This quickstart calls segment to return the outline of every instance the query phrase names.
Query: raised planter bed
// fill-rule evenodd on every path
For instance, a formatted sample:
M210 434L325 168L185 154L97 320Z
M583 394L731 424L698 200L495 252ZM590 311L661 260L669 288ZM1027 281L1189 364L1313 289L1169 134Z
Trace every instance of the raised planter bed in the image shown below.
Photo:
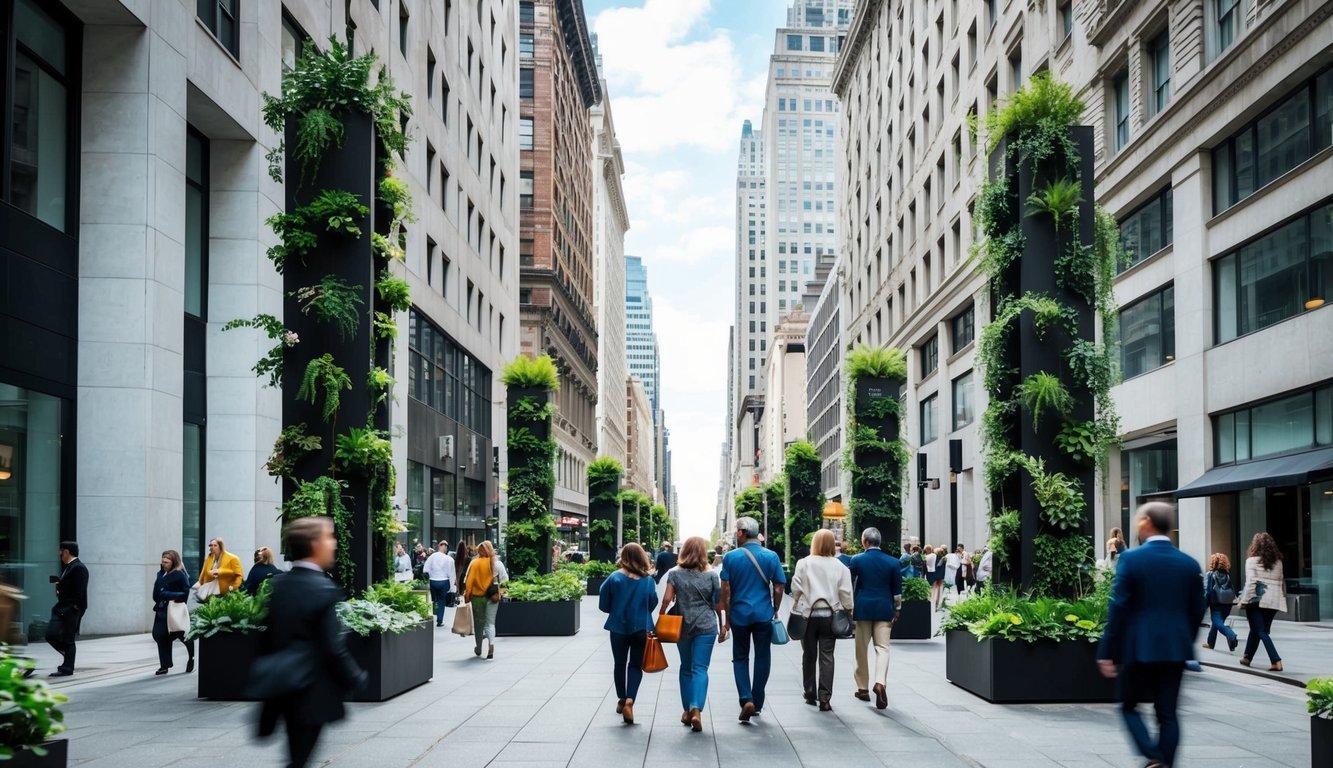
M351 700L361 702L378 702L385 701L429 681L433 674L434 624L423 621L407 632L383 634L376 632L364 637L351 633L346 637L349 651L359 666L368 673L367 683Z
M954 684L992 703L1069 703L1112 702L1116 700L1115 682L1101 676L1096 663L1096 644L1084 641L1052 641L1020 642L989 638L980 640L966 631L954 630L946 633L946 677Z
M497 613L496 632L498 636L571 636L578 633L580 626L580 601L536 601L532 602L506 601L501 604Z
M231 632L222 632L209 637L200 638L198 644L197 692L199 698L236 701L250 701L254 699L245 695L252 664L259 652L260 636L258 632L237 633Z
M587 578L587 587L586 594L590 596L598 596L600 593L600 588L607 578L605 577L596 576Z
M5 761L5 765L11 768L65 768L68 762L68 742L63 739L43 741L42 747L47 751L45 755L39 756L30 749L17 750L11 759Z
M932 637L933 630L932 603L927 600L912 600L903 602L892 630L891 636L893 640L926 640Z
M1319 717L1311 717L1310 731L1311 735L1311 766L1324 766L1333 765L1333 720Z

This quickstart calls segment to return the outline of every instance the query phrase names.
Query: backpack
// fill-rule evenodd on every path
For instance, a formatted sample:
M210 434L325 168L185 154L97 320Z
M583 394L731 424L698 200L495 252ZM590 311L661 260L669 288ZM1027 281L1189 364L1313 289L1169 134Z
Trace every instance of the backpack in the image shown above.
M1220 605L1231 605L1235 603L1236 597L1236 593L1230 582L1229 574L1224 572L1216 572L1213 576L1213 602Z

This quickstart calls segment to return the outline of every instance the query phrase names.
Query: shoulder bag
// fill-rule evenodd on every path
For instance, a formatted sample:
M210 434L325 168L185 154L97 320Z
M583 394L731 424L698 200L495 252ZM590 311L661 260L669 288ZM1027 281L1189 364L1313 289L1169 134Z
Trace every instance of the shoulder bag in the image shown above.
M668 668L668 662L660 640L652 636L645 638L645 646L641 664L641 668L644 673L654 673L663 671Z
M206 602L207 600L220 594L220 583L215 579L205 583L196 583L192 589L193 596L200 603Z
M1255 579L1254 584L1254 594L1246 603L1247 607L1259 608L1263 595L1267 592L1267 585L1262 581Z
M776 616L770 620L771 628L771 645L785 645L791 640L786 627ZM754 556L745 546L739 548L750 560L759 574L765 585L765 589L771 591L771 582L765 574ZM775 614L778 609L775 605Z
M1229 574L1219 572L1214 574L1213 587L1213 593L1214 603L1221 605L1231 605L1235 603L1236 599L1236 593L1230 582Z
M491 557L492 575L492 579L491 583L487 588L484 595L491 603L499 603L501 600L501 590L495 558Z
M188 607L185 602L172 601L167 603L166 611L167 617L167 625L168 631L172 633L179 632L187 632L190 628L190 613Z

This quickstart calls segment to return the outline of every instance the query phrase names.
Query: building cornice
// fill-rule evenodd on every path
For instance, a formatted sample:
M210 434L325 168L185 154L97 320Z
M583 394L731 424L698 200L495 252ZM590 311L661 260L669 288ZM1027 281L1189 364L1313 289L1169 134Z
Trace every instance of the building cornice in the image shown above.
M601 155L602 162L602 171L608 195L622 233L630 230L630 224L626 202L623 195L622 184L619 171L619 167L612 156Z
M596 64L596 55L589 36L582 0L557 0L562 32L578 81L585 108L590 108L601 101L602 97L601 83Z
M836 58L831 87L832 92L841 99L854 70L856 62L875 28L874 20L881 6L887 0L863 0L856 4L854 15L846 34L843 47Z

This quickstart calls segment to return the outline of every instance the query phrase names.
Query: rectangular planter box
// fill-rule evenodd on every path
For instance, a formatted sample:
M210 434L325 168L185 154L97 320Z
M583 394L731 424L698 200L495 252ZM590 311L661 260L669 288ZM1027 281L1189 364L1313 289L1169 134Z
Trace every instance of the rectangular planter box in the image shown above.
M598 596L600 593L600 588L606 579L606 577L589 577L587 580L587 587L586 594L589 596Z
M1115 682L1102 677L1096 664L1096 644L1083 641L1053 641L1019 642L996 639L979 640L968 631L954 630L946 633L946 677L954 684L992 703L1069 703L1112 702L1116 700Z
M1311 766L1324 766L1333 765L1333 719L1329 719L1317 717L1312 717L1310 730L1311 734Z
M359 666L369 674L366 684L351 700L361 702L378 702L385 701L429 681L433 674L434 622L421 622L414 629L398 634L373 633L365 638L350 632L347 637L348 649Z
M251 666L258 654L260 639L259 632L239 633L223 632L207 638L200 638L198 646L198 697L217 700L244 701L254 700L244 694L250 675Z
M507 601L500 604L497 615L496 632L498 636L571 636L578 633L580 626L580 601L551 601L531 602Z
M932 638L932 603L926 600L903 601L901 610L897 613L897 620L893 627L891 635L891 640L926 640Z
M42 745L48 753L44 756L39 756L28 749L18 750L10 760L5 761L5 765L11 768L66 768L68 761L68 742L63 739L46 741Z

